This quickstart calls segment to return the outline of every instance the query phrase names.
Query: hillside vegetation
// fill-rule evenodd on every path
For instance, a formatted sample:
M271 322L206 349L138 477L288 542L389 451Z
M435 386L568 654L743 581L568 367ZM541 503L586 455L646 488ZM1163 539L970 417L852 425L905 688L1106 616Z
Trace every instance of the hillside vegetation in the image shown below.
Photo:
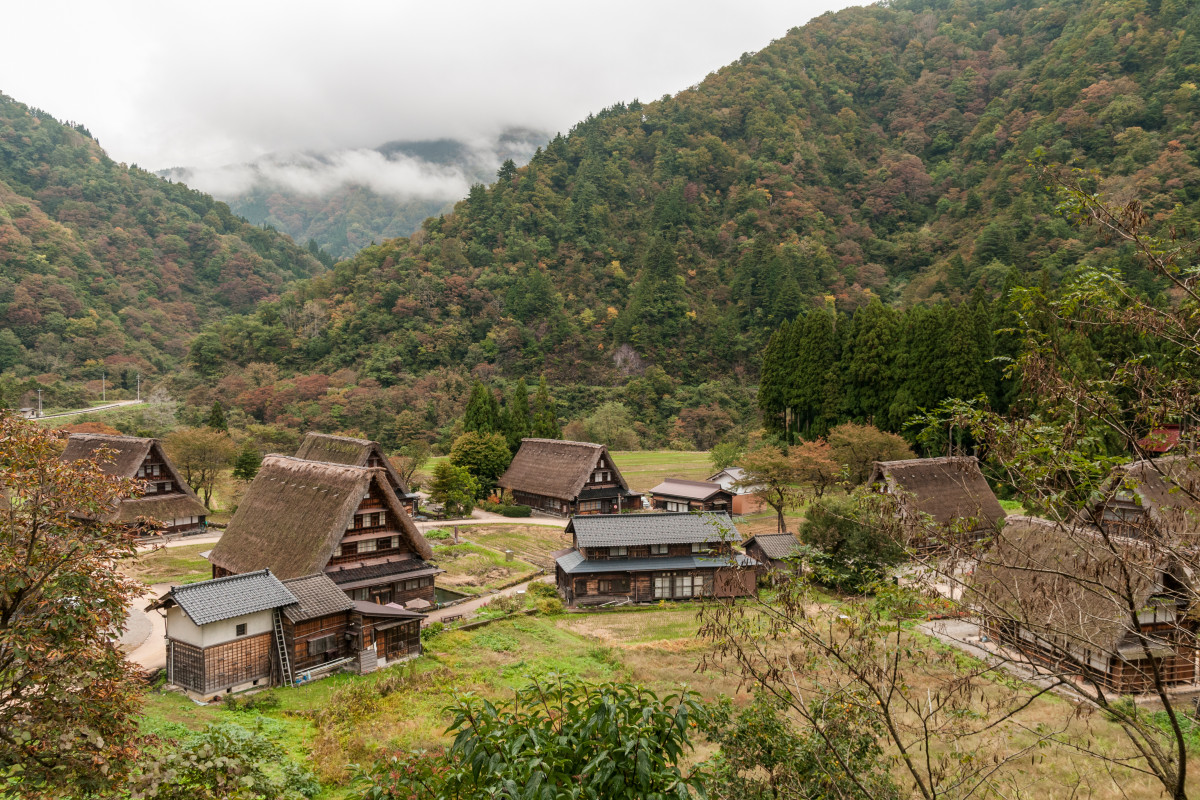
M1141 198L1154 219L1194 233L1200 186L1193 145L1200 99L1200 9L1184 2L1027 2L905 0L824 15L673 97L613 106L556 137L521 170L507 164L490 187L476 186L450 216L428 220L418 234L372 247L248 316L221 321L196 340L192 364L205 375L266 359L298 372L328 372L348 366L386 387L443 367L485 368L508 376L544 370L555 382L609 384L653 364L688 385L726 374L756 379L758 353L777 324L832 300L838 311L849 311L876 297L885 302L959 301L978 287L994 295L1010 273L1043 273L1051 283L1080 264L1121 261L1128 255L1060 218L1030 160L1095 169L1105 176L1102 188L1115 199Z
M96 379L106 370L110 384L131 384L137 371L147 378L179 366L196 331L205 323L231 313L253 311L259 301L276 296L290 280L313 276L323 268L315 257L276 232L247 224L211 197L110 159L83 126L64 124L41 112L0 94L0 314L0 369L85 380Z

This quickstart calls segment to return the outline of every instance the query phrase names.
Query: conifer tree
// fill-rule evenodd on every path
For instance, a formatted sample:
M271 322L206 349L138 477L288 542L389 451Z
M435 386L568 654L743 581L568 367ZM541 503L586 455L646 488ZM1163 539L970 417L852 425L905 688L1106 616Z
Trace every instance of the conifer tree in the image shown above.
M261 466L262 457L257 448L252 442L247 441L240 450L234 462L232 474L235 479L250 481L255 477Z
M505 410L504 419L504 432L510 449L514 454L519 447L522 439L528 437L532 426L527 384L522 376L515 384Z
M473 383L471 394L464 413L463 428L465 432L494 433L500 430L500 416L497 402L492 391L478 380Z
M219 401L214 401L206 425L208 427L221 432L228 432L228 426L225 414L222 406Z
M539 378L538 388L535 395L532 411L532 433L534 437L540 438L557 439L562 438L555 404L549 393L545 375Z

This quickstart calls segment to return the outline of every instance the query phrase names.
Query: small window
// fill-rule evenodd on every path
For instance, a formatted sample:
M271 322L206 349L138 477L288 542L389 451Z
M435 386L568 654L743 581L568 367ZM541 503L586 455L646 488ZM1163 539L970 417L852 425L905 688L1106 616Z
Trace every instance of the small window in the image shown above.
M308 645L308 655L316 655L337 651L337 635L328 635L326 636L309 640Z
M357 543L358 547L357 553L368 553L376 551L377 547L377 540L372 539L363 541Z
M691 543L691 551L693 554L700 553L706 553L711 552L712 548L710 544L706 542L702 543Z
M627 547L623 546L617 547L609 547L609 557L627 557Z
M364 601L369 600L369 590L366 588L361 588L359 589L355 589L351 591L351 599L355 600Z
M237 637L245 636L247 632L247 623L241 623L236 625L235 634Z
M382 526L386 524L386 512L379 512L377 516L378 517L377 521L377 525Z
M668 545L664 544L650 544L650 551L651 555L666 555L668 552Z

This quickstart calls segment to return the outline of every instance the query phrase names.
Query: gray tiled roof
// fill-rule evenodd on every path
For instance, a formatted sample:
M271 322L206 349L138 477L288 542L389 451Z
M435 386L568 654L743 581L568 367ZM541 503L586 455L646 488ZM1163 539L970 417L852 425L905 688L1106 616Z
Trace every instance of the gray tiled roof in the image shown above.
M757 542L767 557L773 560L782 559L794 553L799 543L793 534L784 533L782 534L759 534L753 537L745 543L748 547L751 541Z
M380 579L380 583L393 576L400 577L416 571L439 571L434 565L430 564L419 558L411 558L400 560L391 560L386 562L358 567L351 567L343 569L335 568L326 573L334 583L339 585L361 580Z
M650 490L650 494L658 496L660 495L698 500L706 500L718 493L724 491L718 483L705 481L695 481L669 478Z
M556 563L567 574L663 571L716 568L736 566L745 568L757 566L758 562L744 554L735 554L731 557L680 556L625 559L610 559L586 560L576 550L559 558Z
M297 598L267 569L172 588L169 595L196 625L202 625L234 617L290 605L297 602Z
M353 602L326 574L315 574L281 582L296 597L298 604L283 608L284 613L291 622L305 621L352 610L354 606Z
M565 530L575 533L576 546L585 547L706 542L721 540L741 541L740 535L727 514L707 512L687 512L679 513L665 512L574 516Z

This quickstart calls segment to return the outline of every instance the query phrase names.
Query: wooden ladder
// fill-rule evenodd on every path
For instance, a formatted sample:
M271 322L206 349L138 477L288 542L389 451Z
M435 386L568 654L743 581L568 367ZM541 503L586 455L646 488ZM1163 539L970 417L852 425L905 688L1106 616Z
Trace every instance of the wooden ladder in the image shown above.
M276 646L279 656L284 686L292 686L294 682L282 624L282 614L279 609L275 609L273 614L275 639Z

